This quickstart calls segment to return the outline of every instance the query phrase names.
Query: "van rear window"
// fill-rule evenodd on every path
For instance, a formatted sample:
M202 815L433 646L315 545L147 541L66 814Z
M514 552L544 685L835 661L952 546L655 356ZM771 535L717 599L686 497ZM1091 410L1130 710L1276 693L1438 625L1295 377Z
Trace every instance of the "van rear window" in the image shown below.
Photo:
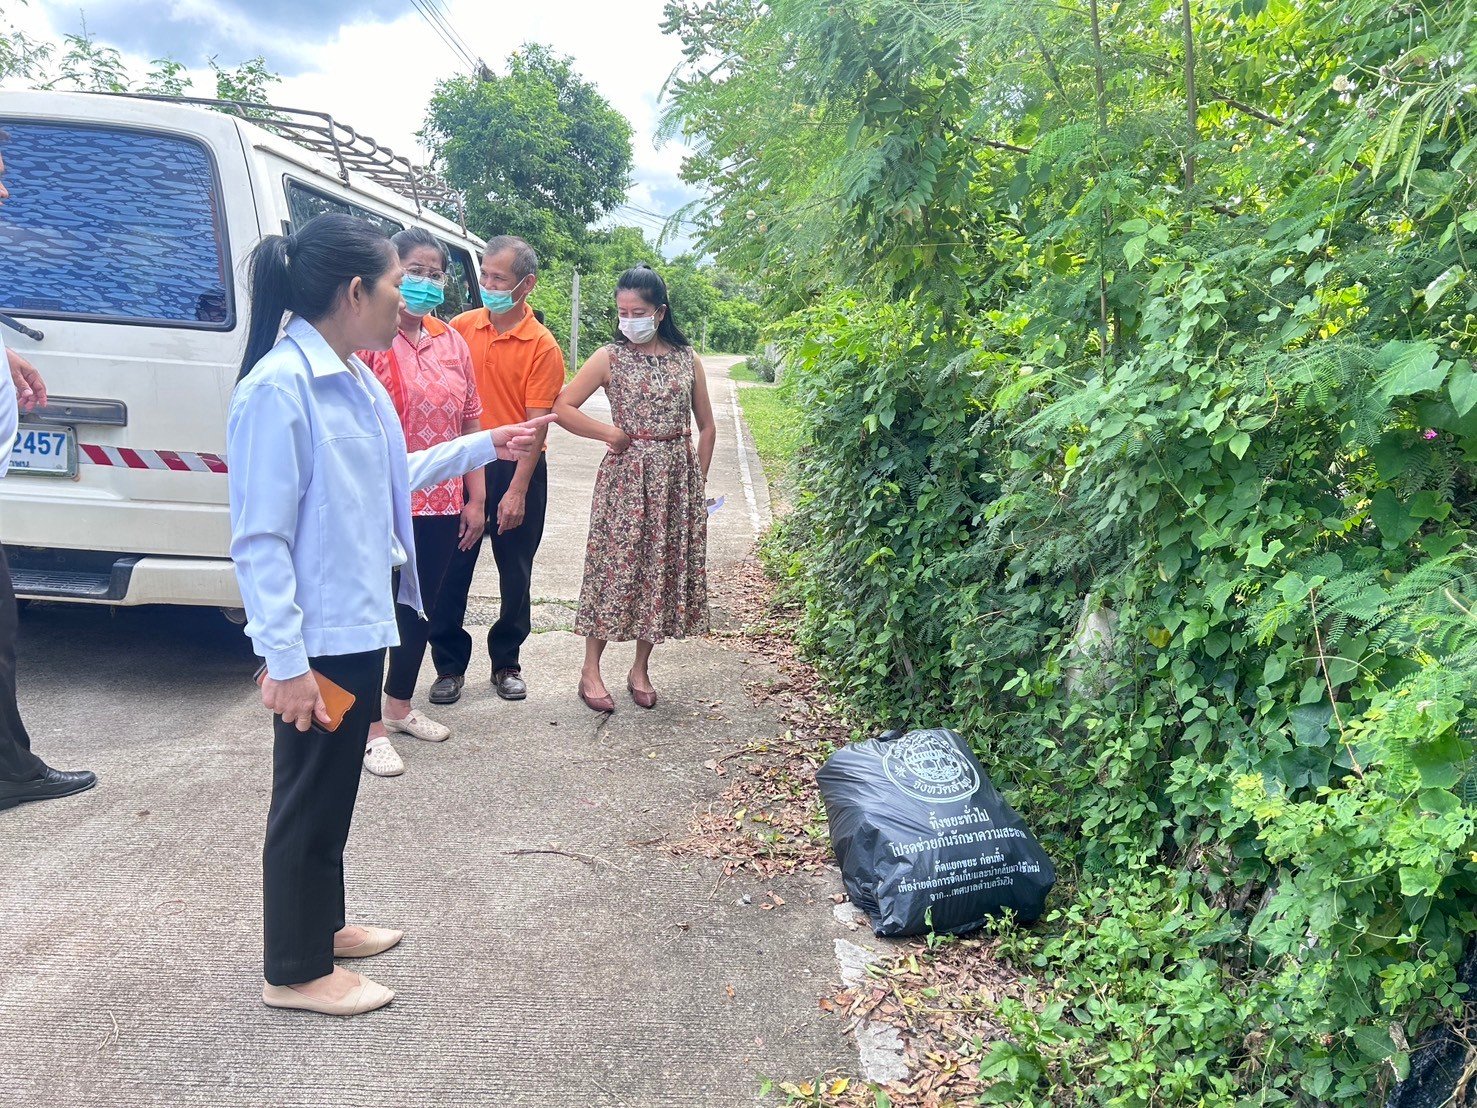
M199 143L176 136L95 126L0 120L11 139L0 147L10 199L0 209L0 310L15 314L231 329L235 315L217 177L210 153Z
M346 214L362 220L391 236L405 229L402 225L376 212L319 191L286 176L284 181L290 216L294 228L299 228L318 215L331 213Z

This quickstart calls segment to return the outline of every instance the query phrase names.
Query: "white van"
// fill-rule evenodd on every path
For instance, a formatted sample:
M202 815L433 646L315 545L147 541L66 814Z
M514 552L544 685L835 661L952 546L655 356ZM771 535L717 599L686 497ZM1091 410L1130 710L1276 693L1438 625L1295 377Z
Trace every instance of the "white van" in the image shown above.
M248 106L192 99L76 93L0 92L0 126L11 136L0 148L12 197L0 210L0 323L6 344L30 358L48 383L47 407L23 416L8 477L0 483L0 530L19 597L112 605L163 603L239 608L241 603L230 560L225 416L248 329L244 261L264 234L285 233L323 211L347 212L394 232L416 224L435 233L453 256L445 317L477 303L477 260L484 243L432 208L460 213L460 198L433 176L325 114L273 107L270 122Z

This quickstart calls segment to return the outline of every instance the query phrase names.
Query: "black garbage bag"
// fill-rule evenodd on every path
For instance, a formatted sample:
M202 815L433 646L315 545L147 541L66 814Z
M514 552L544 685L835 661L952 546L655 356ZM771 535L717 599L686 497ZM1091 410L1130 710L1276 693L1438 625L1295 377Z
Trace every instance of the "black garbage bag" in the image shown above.
M1407 1078L1392 1088L1384 1103L1384 1108L1463 1108L1474 1103L1474 1090L1468 1088L1460 1099L1455 1096L1471 1058L1467 1031L1446 1022L1435 1026L1421 1038L1411 1051L1411 1071ZM1477 941L1468 948L1458 968L1458 980L1467 986L1463 1016L1459 1022L1468 1025L1477 1015Z
M967 932L1009 909L1025 922L1038 919L1055 878L1054 867L1018 814L1001 798L966 742L950 729L896 731L848 745L830 757L817 775L843 880L852 901L871 916L877 936Z

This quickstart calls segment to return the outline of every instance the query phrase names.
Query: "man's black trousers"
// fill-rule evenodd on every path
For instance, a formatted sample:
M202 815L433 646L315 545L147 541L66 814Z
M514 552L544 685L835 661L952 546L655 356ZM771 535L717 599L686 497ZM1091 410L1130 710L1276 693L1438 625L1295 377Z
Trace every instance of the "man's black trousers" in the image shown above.
M19 782L34 780L46 771L46 764L31 752L29 737L21 718L17 698L17 661L18 609L4 548L0 546L0 780Z
M548 484L546 459L541 456L532 474L526 495L524 520L520 526L499 536L497 532L497 508L515 473L516 462L496 460L486 468L487 500L487 534L498 569L501 605L499 618L488 631L487 644L493 671L520 668L520 650L531 631L531 583L534 558L542 538L547 506ZM467 551L456 551L448 568L430 620L430 644L437 676L466 675L473 651L472 637L463 627L471 584L482 543Z

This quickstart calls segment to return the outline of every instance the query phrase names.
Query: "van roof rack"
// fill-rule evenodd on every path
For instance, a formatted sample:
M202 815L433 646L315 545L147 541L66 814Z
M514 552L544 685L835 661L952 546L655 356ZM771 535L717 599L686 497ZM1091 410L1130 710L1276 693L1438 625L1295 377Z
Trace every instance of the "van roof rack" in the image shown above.
M203 106L235 115L337 163L339 179L350 185L352 170L414 202L418 212L431 204L454 212L463 232L467 231L464 198L450 183L425 167L420 167L368 136L322 112L254 102L160 94L134 93L99 93L137 99Z

